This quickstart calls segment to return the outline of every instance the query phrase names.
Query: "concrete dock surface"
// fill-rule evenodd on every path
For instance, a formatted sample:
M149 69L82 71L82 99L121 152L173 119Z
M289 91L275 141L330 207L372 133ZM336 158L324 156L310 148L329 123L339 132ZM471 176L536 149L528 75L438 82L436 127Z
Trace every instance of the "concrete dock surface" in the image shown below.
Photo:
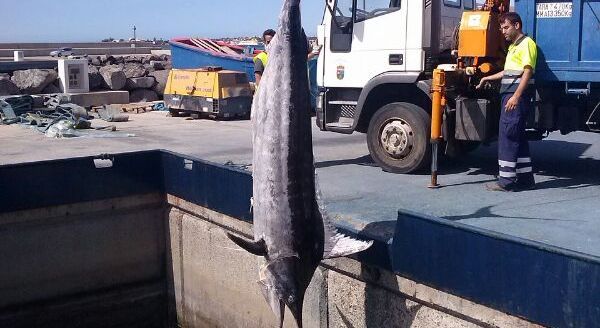
M319 183L329 212L340 224L369 233L392 236L398 209L409 210L471 225L481 228L547 244L594 256L600 256L600 138L600 134L574 133L564 136L554 132L547 140L531 142L537 186L537 190L515 193L502 193L485 191L484 184L493 181L497 171L496 144L481 147L461 160L442 159L439 180L443 187L436 190L426 189L430 177L426 174L404 175L386 173L372 163L363 134L344 135L319 131L313 123L314 150ZM36 131L18 126L0 126L0 165L92 155L154 149L166 149L222 164L227 163L244 167L251 164L252 151L250 121L236 121L191 120L167 117L166 111L130 115L130 122L110 123L95 119L92 126L116 125L121 132L134 133L136 137L51 139Z

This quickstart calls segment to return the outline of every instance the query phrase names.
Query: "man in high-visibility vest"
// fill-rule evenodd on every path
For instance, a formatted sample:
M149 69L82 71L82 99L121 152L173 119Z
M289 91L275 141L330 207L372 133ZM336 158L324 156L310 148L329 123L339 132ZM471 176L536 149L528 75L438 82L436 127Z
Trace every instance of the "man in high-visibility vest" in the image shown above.
M276 32L271 29L269 29L263 32L263 41L265 45L265 50L254 57L254 70L256 85L259 85L262 75L266 66L268 62L268 48L270 43Z
M276 33L273 29L269 29L263 32L263 41L265 45L265 50L254 57L254 70L256 85L258 86L262 77L265 68L268 62L268 51L269 45ZM307 61L319 55L321 48L320 46L314 50L308 47L309 52L308 54Z
M481 88L490 81L501 80L500 92L502 99L501 113L499 126L498 147L499 177L497 182L485 185L487 189L493 191L516 191L533 189L535 185L528 142L525 129L526 121L529 114L534 108L533 98L535 93L533 77L537 59L537 47L534 41L522 32L522 20L517 13L509 12L500 17L501 30L506 40L512 43L509 47L503 71L488 77L482 78L477 88Z

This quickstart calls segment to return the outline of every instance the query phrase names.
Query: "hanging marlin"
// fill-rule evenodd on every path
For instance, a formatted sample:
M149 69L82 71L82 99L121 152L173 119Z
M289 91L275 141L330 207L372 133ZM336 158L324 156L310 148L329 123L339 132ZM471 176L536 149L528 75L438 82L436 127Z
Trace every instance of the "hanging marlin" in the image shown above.
M300 0L284 0L276 35L269 46L269 61L254 99L252 109L253 166L253 200L254 240L247 240L228 233L228 237L238 245L253 254L264 257L265 265L259 269L259 284L266 299L282 327L283 323L285 306L289 308L295 319L298 327L302 327L302 309L305 292L319 263L323 259L345 256L362 251L371 246L372 242L359 241L340 234L321 212L315 189L315 174L312 145L309 84L307 69L308 44L301 25Z

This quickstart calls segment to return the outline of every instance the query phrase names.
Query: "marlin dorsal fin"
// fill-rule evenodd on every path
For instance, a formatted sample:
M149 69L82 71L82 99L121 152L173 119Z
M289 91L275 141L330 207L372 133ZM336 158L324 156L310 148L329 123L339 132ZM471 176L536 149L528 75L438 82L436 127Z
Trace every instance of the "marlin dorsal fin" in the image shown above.
M267 256L267 250L266 245L263 239L261 239L258 241L252 241L226 232L228 238L240 247L252 254L259 256Z

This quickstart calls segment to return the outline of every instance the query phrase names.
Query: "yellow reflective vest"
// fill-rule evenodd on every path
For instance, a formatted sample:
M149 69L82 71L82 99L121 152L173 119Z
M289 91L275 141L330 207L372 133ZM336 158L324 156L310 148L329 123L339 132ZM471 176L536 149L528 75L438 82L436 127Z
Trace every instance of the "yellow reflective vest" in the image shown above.
M261 52L253 58L253 59L255 63L259 60L262 62L263 66L265 69L268 62L268 54L265 52Z
M504 68L505 71L518 71L522 72L526 66L531 66L534 71L536 67L537 57L537 47L534 41L529 37L524 37L523 39L516 43L509 46Z
M525 36L513 44L509 46L504 67L504 74L501 85L501 93L510 92L515 92L521 81L521 77L526 66L530 66L535 71L537 59L537 44L529 37ZM529 80L529 85L533 85L535 82L533 78Z

